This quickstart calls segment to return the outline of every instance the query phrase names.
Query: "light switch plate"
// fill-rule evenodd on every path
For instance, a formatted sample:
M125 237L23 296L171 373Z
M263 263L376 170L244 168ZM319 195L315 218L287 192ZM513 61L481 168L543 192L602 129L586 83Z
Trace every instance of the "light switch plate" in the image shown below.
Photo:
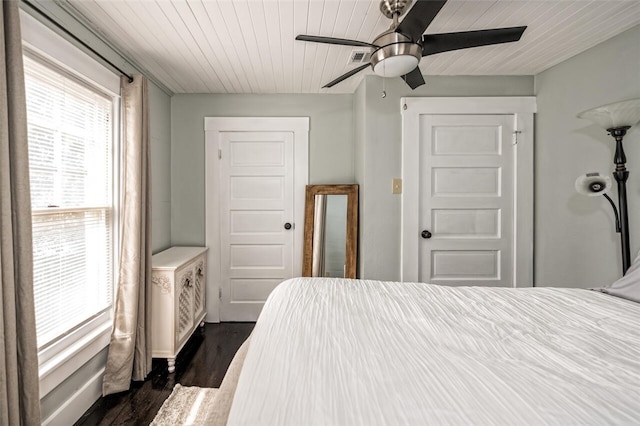
M402 192L402 179L400 178L394 178L392 182L392 193L395 194L401 194Z

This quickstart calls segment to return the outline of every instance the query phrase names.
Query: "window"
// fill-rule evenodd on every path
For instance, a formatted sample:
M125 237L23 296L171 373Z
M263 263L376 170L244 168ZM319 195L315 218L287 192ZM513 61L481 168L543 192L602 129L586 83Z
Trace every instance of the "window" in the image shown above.
M113 297L114 233L115 203L114 166L116 133L113 128L117 117L117 97L35 54L30 54L24 56L33 229L34 283L37 338L40 352L56 344L74 332L110 321Z

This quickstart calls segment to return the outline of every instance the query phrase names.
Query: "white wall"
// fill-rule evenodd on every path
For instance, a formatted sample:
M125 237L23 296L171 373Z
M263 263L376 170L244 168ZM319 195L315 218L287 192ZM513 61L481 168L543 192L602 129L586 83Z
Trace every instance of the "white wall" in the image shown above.
M171 246L171 97L150 82L149 87L149 101L150 109L149 113L151 148L151 177L152 231L152 252L156 253Z
M365 165L365 150L366 146L365 141L366 136L365 132L366 106L366 84L363 83L358 86L353 98L354 126L354 170L355 182L359 184L359 203L358 222L357 273L356 277L361 277L363 252L361 249L364 238L363 231L365 228L367 219L362 210L366 200Z
M205 245L205 189L204 136L204 117L263 116L297 116L310 117L309 152L309 184L354 183L353 124L352 95L226 95L204 94L181 94L172 97L172 136L171 169L172 245Z
M383 80L386 97L382 97L383 79L375 76L367 76L356 93L355 100L358 122L356 129L356 146L357 182L360 186L359 277L384 280L400 280L400 268L401 196L392 194L392 179L401 177L401 97L472 96L523 96L534 95L534 76L425 76L426 84L413 91L399 78Z
M387 97L381 98L382 80L374 76L367 76L354 95L244 95L180 94L172 97L171 207L171 242L175 245L203 245L205 220L204 195L204 138L203 121L205 116L310 116L310 184L360 183L360 223L359 260L360 276L367 278L398 280L400 275L400 197L391 193L391 179L401 176L401 129L400 98L404 96L514 96L533 95L533 76L465 77L427 77L428 84L412 92L399 78L385 81Z
M613 102L640 97L640 25L557 65L535 77L538 112L536 117L535 198L535 284L541 286L590 287L605 285L621 275L621 260L618 235L614 231L614 220L611 208L603 197L592 198L579 195L574 188L575 179L586 172L595 171L610 173L613 169L614 139L587 120L577 119L576 114L588 109ZM625 137L624 144L630 172L628 188L632 259L640 247L640 174L640 130L637 126ZM617 201L617 191L610 194Z

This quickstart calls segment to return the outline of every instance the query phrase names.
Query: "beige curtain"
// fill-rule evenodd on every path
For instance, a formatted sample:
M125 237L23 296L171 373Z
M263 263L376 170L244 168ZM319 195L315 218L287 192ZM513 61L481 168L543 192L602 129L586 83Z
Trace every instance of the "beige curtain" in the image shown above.
M147 79L142 76L135 76L133 82L129 83L126 77L121 78L121 88L124 130L123 141L123 177L122 188L124 192L122 204L119 280L116 297L114 325L111 337L107 363L103 383L103 396L129 389L131 380L139 381L144 380L151 369L150 323L151 315L148 299L150 295L151 267L151 246L149 142L148 100Z
M33 264L29 172L26 111L22 48L18 5L18 1L3 1L0 5L1 45L3 62L1 69L0 113L2 122L0 126L0 279L0 425L40 425L40 418L38 366L33 287Z

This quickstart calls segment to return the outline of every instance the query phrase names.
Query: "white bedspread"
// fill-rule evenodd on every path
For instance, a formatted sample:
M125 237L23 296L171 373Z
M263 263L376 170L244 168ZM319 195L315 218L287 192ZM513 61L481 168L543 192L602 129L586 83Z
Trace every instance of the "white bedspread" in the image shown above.
M229 425L266 425L483 424L640 424L640 304L592 291L577 289L538 288L516 289L468 287L445 287L423 284L355 280L298 278L282 283L270 296L252 334L250 346L239 380L229 418Z

